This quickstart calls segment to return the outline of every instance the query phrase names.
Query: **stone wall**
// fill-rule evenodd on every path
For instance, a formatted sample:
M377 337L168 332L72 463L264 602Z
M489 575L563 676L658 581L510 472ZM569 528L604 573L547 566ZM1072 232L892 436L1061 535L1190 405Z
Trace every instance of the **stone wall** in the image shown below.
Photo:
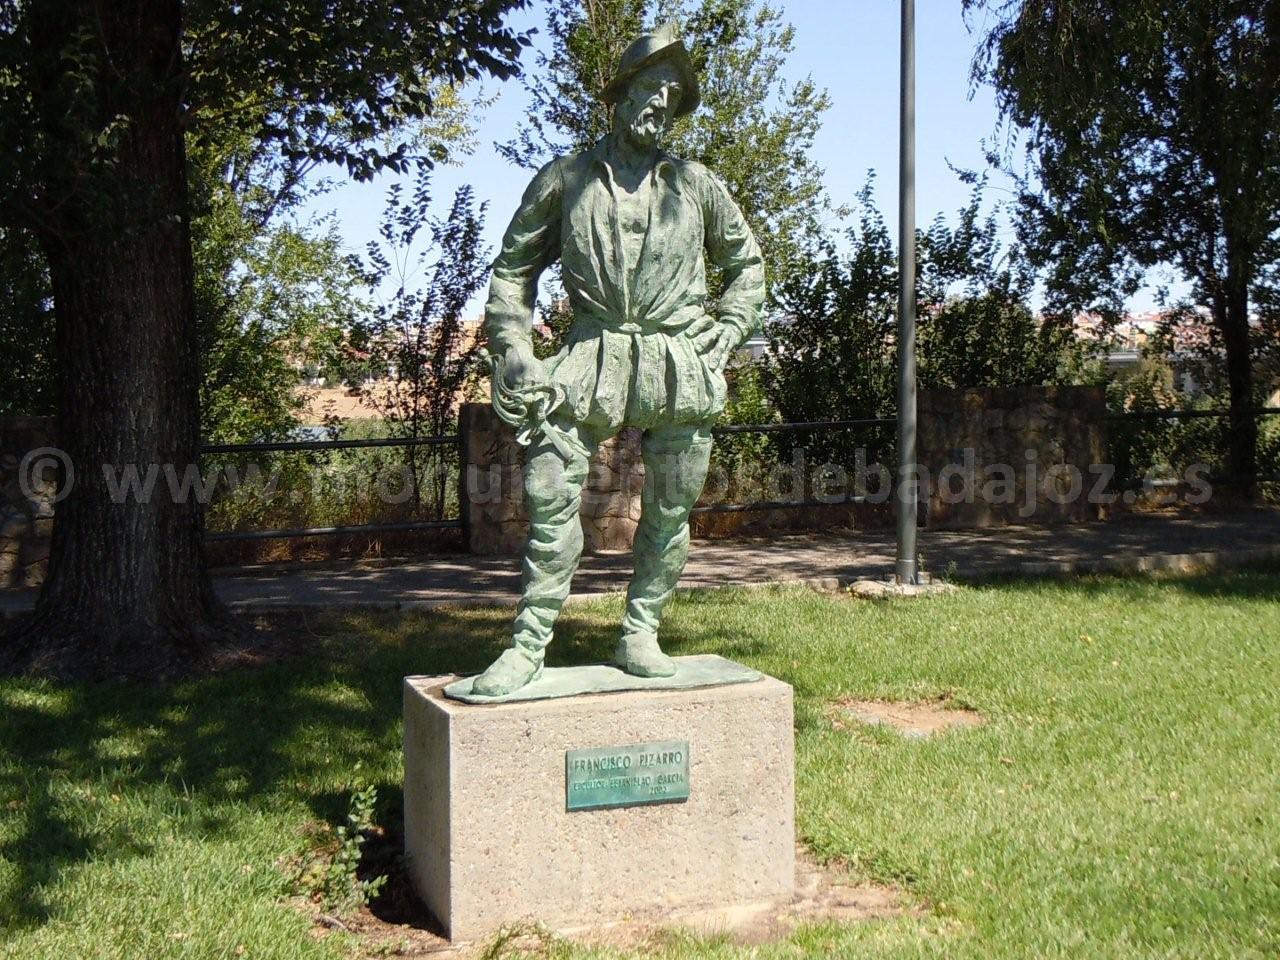
M521 552L527 535L528 518L523 491L524 448L515 441L513 430L498 418L488 403L463 404L458 422L462 438L463 489L462 510L468 551L477 554L508 554ZM640 430L628 429L602 445L592 461L582 503L581 517L585 551L629 550L639 516L644 476L640 455Z
M919 455L933 483L920 512L929 527L976 527L1011 523L1080 521L1102 518L1105 507L1089 502L1088 492L1098 478L1090 467L1106 462L1105 401L1101 387L1027 387L920 392ZM463 445L464 494L462 504L468 550L479 555L519 553L528 532L522 482L524 450L487 404L464 404L460 417ZM28 452L52 444L52 417L0 417L0 588L36 586L44 580L49 550L56 479L51 469L23 482L18 473ZM593 461L581 511L586 551L629 550L640 510L644 474L639 451L640 431L628 430L602 446ZM829 508L788 508L756 514L704 514L694 519L695 536L772 535L837 526L863 526L891 522L889 508L841 505ZM999 464L1009 468L1012 489L999 498L982 497L982 488ZM1083 488L1073 493L1072 467Z
M918 457L930 480L930 493L922 507L927 527L976 527L1017 523L1077 522L1103 518L1104 507L1090 502L1089 493L1099 478L1097 466L1106 462L1105 399L1102 387L1080 386L1036 387L921 390L918 401L919 422Z
M24 477L28 452L51 445L53 422L49 417L0 416L0 588L31 587L42 583L46 573L52 527L53 506L57 480L52 468L41 468Z
M1106 462L1105 399L1102 388L1073 386L923 390L919 396L919 457L929 482L927 496L922 495L921 520L930 528L978 527L1016 523L1076 522L1102 518L1105 507L1090 502L1088 494L1099 477L1093 467ZM469 549L476 553L512 553L520 551L528 528L520 479L524 452L487 404L467 404L461 416L467 496L463 497ZM629 550L639 512L644 473L639 458L639 432L630 430L602 447L593 463L581 513L587 551ZM856 528L892 524L892 506L888 503L773 509L761 512L700 514L693 519L694 536L767 536L844 527Z
M805 533L844 533L892 526L894 521L892 502L875 504L867 503L837 503L816 507L806 506L784 507L738 512L711 512L695 513L691 519L691 534L694 539L723 539L768 538Z

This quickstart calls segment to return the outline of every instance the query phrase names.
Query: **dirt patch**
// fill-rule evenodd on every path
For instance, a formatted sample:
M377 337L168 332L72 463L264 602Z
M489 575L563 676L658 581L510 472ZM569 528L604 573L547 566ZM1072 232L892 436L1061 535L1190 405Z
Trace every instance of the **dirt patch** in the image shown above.
M969 728L979 726L986 722L984 717L976 711L954 705L950 700L943 700L908 702L863 700L843 700L836 703L831 722L839 729L847 729L850 720L861 724L887 726L910 738L927 738L954 728Z
M679 911L649 927L648 940L669 936L672 927L707 936L723 935L738 944L757 945L784 939L800 924L825 921L856 922L920 912L899 889L866 882L855 882L841 864L820 865L803 847L797 847L796 897L788 903L769 902L718 909ZM623 946L637 946L642 941L633 936Z
M824 921L857 922L924 912L898 889L854 881L840 864L822 866L802 848L797 850L797 896L788 902L772 901L721 908L630 914L609 925L553 930L531 923L516 926L485 943L451 946L422 906L403 876L395 877L377 901L348 918L316 917L315 936L326 937L338 932L354 935L359 941L357 956L489 958L497 960L522 950L538 955L551 952L559 941L637 951L644 956L653 948L689 935L723 937L737 944L754 945L784 939L800 924Z

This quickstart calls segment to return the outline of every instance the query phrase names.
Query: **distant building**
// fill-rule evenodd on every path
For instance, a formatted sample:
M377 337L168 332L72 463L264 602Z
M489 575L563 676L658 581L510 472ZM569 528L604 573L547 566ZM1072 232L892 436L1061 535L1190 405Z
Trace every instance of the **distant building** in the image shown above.
M399 371L394 358L376 366L370 363L372 357L394 354L394 345L418 334L414 327L396 334L390 334L381 344L375 343L366 348L348 347L348 356L357 370L363 364L369 365L358 373L359 384L349 385L337 380L331 375L326 378L297 360L294 365L298 372L299 382L294 394L303 402L297 416L305 424L313 424L331 416L343 420L375 418L380 416L378 409L367 401L382 386L395 380ZM462 332L453 354L469 348L482 336L483 318L474 318L462 321Z
M1103 362L1109 375L1121 375L1136 368L1163 330L1165 314L1158 311L1127 314L1113 327L1109 327L1098 314L1080 313L1074 319L1073 326L1077 336L1096 345L1095 353ZM1191 397L1202 391L1196 380L1193 361L1197 358L1197 352L1210 342L1207 316L1201 316L1201 323L1181 324L1174 328L1172 348L1163 357L1174 370L1179 391Z
M764 355L768 348L768 340L763 334L757 333L740 346L738 352L741 355L745 355L754 361L760 360Z

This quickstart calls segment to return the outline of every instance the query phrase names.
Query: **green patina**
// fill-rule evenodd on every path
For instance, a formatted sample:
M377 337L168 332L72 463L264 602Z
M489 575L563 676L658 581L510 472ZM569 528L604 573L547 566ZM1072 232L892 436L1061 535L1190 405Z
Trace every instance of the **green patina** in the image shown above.
M667 741L566 751L566 810L575 811L686 801L690 793L689 770L690 747L688 741Z
M661 614L683 570L689 550L689 513L704 487L711 449L711 426L725 406L724 366L732 353L757 329L765 294L763 264L758 244L723 184L706 167L661 153L657 139L675 118L694 109L699 99L697 77L683 45L669 26L639 39L628 48L603 98L615 108L613 130L590 150L551 161L533 178L507 231L492 276L486 319L495 409L528 447L524 481L531 528L523 559L523 585L510 648L472 685L471 692L489 698L507 696L540 676L544 653L577 566L583 542L578 510L591 456L598 444L625 426L641 427L645 485L634 548L635 566L615 657L615 665L635 676L671 676L677 668L656 642ZM574 319L563 350L545 363L534 357L531 333L539 277L558 259ZM724 285L712 315L707 308L706 258L720 270Z
M644 677L620 671L612 665L598 664L545 669L534 679L515 690L499 695L486 695L474 691L476 677L467 677L445 686L444 694L450 698L469 703L486 703L554 699L591 694L649 690L689 689L752 682L761 678L761 674L754 669L716 655L697 655L671 658L677 670L670 676Z

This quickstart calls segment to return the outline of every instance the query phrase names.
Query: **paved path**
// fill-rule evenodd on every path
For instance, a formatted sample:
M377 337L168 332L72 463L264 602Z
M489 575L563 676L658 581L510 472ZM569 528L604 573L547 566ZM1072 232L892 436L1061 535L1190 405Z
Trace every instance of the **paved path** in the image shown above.
M920 531L920 548L928 570L937 575L952 569L958 579L995 573L1060 574L1106 570L1181 569L1255 562L1280 555L1280 510L1267 510L1180 518L1134 517L1107 522L1047 527L1010 527L957 531ZM449 554L406 561L220 571L216 576L217 591L234 607L252 610L291 609L319 606L433 606L443 604L510 604L519 592L519 570L516 558ZM798 581L833 587L862 578L886 578L893 569L894 546L892 530L731 541L695 541L682 587L753 585ZM619 590L631 571L629 554L586 556L573 586L576 598ZM12 615L30 607L35 595L30 591L0 591L0 613Z

